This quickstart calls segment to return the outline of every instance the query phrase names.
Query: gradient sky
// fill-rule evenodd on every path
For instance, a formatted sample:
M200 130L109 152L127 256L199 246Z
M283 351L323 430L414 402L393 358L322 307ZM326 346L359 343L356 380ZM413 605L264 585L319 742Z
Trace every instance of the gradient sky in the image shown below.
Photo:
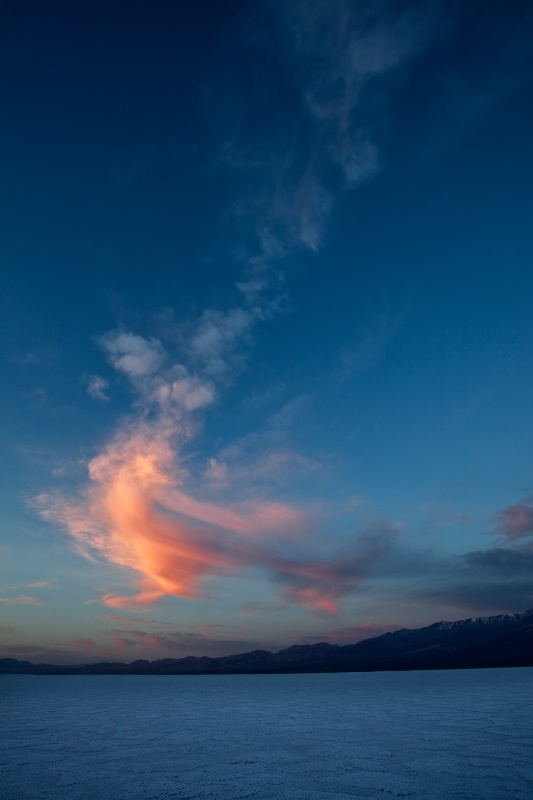
M197 0L188 3L157 0L5 0L0 7L1 207L1 531L0 656L64 662L213 655L326 640L343 644L400 627L418 627L438 620L519 611L533 606L533 103L533 7L529 0Z

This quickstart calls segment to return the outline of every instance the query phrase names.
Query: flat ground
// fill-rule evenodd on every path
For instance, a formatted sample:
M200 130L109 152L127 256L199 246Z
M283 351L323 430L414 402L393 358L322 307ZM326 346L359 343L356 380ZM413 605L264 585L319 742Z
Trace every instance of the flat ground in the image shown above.
M492 670L323 675L188 677L78 676L0 676L0 800L66 799L71 800L159 800L205 798L232 800L251 798L306 800L334 800L408 797L423 800L462 798L469 800L530 800L533 796L533 735L529 712L533 705L533 668Z

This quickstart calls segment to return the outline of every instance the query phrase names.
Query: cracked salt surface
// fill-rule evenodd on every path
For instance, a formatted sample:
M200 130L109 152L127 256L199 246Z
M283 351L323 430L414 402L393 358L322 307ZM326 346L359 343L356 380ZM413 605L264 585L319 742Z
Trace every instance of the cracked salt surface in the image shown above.
M0 676L0 800L32 800L38 798L81 800L241 800L245 798L311 800L390 798L489 800L529 800L533 797L532 732L529 716L533 698L533 668L396 673L235 676Z

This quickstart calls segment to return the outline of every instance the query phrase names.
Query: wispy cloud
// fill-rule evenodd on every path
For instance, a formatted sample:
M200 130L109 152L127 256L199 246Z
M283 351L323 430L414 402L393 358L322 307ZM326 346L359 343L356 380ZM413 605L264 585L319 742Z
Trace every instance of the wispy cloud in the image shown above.
M192 359L202 373L210 377L220 377L226 374L230 367L242 359L243 345L250 334L251 329L260 313L258 308L254 311L237 307L224 312L212 309L204 311L191 338L189 346Z
M132 380L142 379L158 371L163 363L164 355L160 342L155 339L148 340L135 334L122 331L113 331L101 337L101 343L108 353L110 361L114 368L125 374Z
M34 596L22 595L23 596L4 597L0 597L0 603L7 605L38 605L42 603L42 599Z
M215 486L223 488L244 482L285 482L298 475L318 468L317 462L306 458L300 454L289 449L277 449L264 453L255 453L251 460L247 460L246 453L241 443L230 446L217 457L208 458L205 474L206 479Z
M396 335L401 322L399 317L394 319L387 314L382 314L375 320L374 324L366 328L358 340L350 345L344 347L340 355L340 363L336 378L336 385L341 384L355 376L361 374L374 367L381 360L387 347Z
M109 388L109 381L97 375L90 375L87 381L87 393L91 398L100 402L108 402L109 398L107 391Z
M281 405L275 412L268 416L262 427L239 438L208 459L204 476L213 487L228 488L238 486L242 489L248 487L252 483L262 482L279 483L289 481L300 475L319 469L320 465L316 459L312 459L303 455L290 446L288 434L296 418L304 412L309 400L308 395L301 395Z
M257 243L256 252L250 257L248 277L240 284L250 294L265 283L265 268L300 249L317 250L322 244L326 225L334 208L346 192L372 179L382 168L380 141L387 113L386 107L378 114L374 103L369 103L369 89L384 96L385 86L390 90L389 76L422 52L442 31L439 27L442 5L438 0L416 5L401 6L389 0L382 0L378 3L354 3L349 0L289 0L283 3L263 2L253 7L249 29L257 42L257 31L275 30L276 63L283 64L293 115L274 133L269 127L263 141L254 130L251 145L243 131L238 131L226 140L220 152L220 163L223 167L250 174L256 191L234 203L233 209L240 220L248 220L253 227Z
M146 617L135 617L116 614L102 614L98 615L95 615L91 618L101 621L125 624L132 624L155 625L159 627L172 626L172 624L156 620Z

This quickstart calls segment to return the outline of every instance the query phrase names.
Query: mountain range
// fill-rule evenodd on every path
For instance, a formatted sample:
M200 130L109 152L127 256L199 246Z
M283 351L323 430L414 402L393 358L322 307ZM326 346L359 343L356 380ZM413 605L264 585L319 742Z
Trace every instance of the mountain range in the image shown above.
M523 613L504 614L496 616L471 618L453 622L441 621L420 629L403 629L345 646L323 643L308 645L295 645L275 653L259 650L216 658L187 656L179 659L168 658L154 661L137 660L130 663L110 662L70 666L32 663L9 658L0 659L0 674L147 674L159 675L304 673L309 672L354 672L495 667L533 666L533 608Z

